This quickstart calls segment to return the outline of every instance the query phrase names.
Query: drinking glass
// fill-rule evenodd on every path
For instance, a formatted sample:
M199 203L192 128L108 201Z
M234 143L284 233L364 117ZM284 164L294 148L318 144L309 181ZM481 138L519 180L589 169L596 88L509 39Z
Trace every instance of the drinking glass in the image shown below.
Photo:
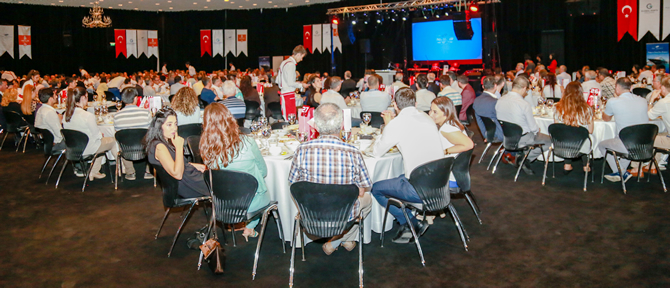
M266 126L268 122L267 123L267 118L265 117L260 117L259 120L259 124L264 127L265 126Z
M341 139L346 143L350 142L352 138L352 134L351 131L346 131L342 130L341 133Z
M365 124L369 126L369 125L371 121L371 117L372 117L371 113L363 113L362 115L362 119Z
M553 107L554 103L555 102L551 99L549 99L548 101L547 99L547 104L545 104L549 107Z
M288 121L290 125L294 125L296 121L296 114L292 113L291 113L287 115Z
M122 107L122 103L121 101L117 101L116 104L117 111L121 109Z

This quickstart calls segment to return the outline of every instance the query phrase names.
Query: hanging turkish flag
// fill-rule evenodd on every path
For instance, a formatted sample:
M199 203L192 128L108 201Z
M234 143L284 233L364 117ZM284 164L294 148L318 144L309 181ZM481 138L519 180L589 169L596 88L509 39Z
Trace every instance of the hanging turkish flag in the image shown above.
M118 58L119 54L123 54L126 58L127 56L126 39L126 33L125 29L115 29L115 39L116 57Z
M617 8L618 30L618 40L619 42L627 31L636 41L638 34L637 28L638 8L638 0L617 0L618 2Z
M303 45L307 51L311 53L312 49L312 25L304 25L303 28Z
M201 30L200 32L201 52L201 58L205 53L209 53L210 57L212 54L211 34L211 30Z

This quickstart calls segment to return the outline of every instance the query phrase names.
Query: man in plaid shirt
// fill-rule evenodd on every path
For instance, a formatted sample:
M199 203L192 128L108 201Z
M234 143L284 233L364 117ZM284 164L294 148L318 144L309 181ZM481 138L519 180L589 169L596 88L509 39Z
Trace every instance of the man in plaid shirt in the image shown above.
M342 110L336 104L328 103L319 106L314 113L315 127L320 134L319 138L302 144L296 149L295 154L289 174L289 183L304 181L315 183L345 185L354 184L359 187L359 196L349 217L349 221L354 220L361 212L364 219L371 211L371 196L364 191L371 189L372 185L362 154L357 148L340 140L340 132L343 120ZM324 252L328 255L332 254L341 244L348 252L355 248L358 237L358 228L355 224L349 231L342 236L336 236L323 245Z

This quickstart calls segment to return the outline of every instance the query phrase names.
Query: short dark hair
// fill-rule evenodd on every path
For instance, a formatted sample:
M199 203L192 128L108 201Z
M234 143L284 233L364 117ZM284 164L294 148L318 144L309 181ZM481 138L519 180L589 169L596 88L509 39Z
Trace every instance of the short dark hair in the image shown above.
M175 76L174 78L174 82L177 83L181 81L182 80L180 76Z
M203 77L202 80L201 79L203 85L206 86L210 83L211 80L207 77Z
M49 88L41 88L38 93L38 97L41 103L47 103L50 98L54 96L53 89Z
M425 89L427 87L428 81L426 74L421 73L416 76L416 84L417 88L421 89Z
M411 89L407 87L403 87L396 92L395 96L395 100L394 100L399 110L400 109L401 110L408 107L415 107L416 103L416 96L415 92Z
M632 84L631 80L626 77L622 77L618 79L617 78L616 85L626 90L630 90L632 86Z
M492 76L486 76L482 81L482 85L485 90L488 90L494 88L497 83L495 80L496 79Z
M122 99L123 103L128 104L132 104L134 100L134 98L138 96L138 92L136 88L135 90L135 87L126 87L122 92Z
M611 75L607 69L606 68L602 68L598 70L598 72L599 74L604 76L606 77L610 77Z

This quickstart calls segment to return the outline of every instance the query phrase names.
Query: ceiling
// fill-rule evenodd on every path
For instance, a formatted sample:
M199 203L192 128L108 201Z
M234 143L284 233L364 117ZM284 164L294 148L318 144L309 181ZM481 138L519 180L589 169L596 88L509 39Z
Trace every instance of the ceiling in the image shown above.
M337 2L341 0L98 0L98 2L103 9L114 9L169 12L170 11L178 11L201 10L199 11L230 9L257 9L262 8L266 9L281 8L285 8L315 4ZM87 0L0 0L0 2L10 3L44 5L78 7L92 7L95 1Z

